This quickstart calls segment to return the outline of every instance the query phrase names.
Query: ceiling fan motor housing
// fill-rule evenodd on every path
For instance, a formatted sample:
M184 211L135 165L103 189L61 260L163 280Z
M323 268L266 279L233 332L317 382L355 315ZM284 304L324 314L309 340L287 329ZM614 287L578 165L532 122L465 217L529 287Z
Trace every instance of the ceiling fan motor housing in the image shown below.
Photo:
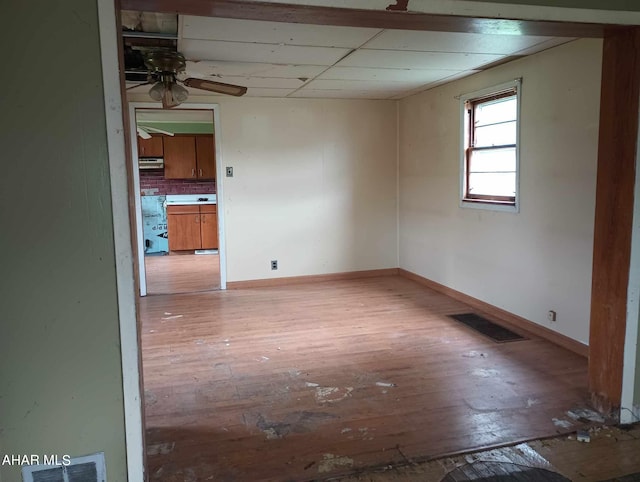
M151 50L146 54L144 62L147 67L151 72L162 73L172 73L175 78L175 74L185 71L186 63L184 56L178 52L165 49L158 49L156 50Z

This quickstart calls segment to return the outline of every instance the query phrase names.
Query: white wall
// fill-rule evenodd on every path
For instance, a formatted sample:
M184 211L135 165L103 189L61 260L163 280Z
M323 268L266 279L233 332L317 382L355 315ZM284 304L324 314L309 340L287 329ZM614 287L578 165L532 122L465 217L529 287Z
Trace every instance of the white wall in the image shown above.
M355 271L397 267L396 179L397 157L397 117L395 101L237 98L193 96L190 102L218 102L220 106L222 164L234 167L234 178L223 178L228 282L234 281ZM270 260L279 260L279 270L270 270ZM147 96L131 96L129 100L149 101Z
M234 178L224 180L227 220L228 281L389 268L397 266L396 191L396 137L397 127L395 102L376 101L244 99L237 102L225 102L221 108L222 147L224 163L234 167ZM269 262L272 258L279 260L279 271L270 271Z
M588 343L590 302L602 41L580 40L475 75L402 100L400 120L400 267L413 272L557 331L581 342ZM459 207L459 137L460 107L456 96L517 78L523 77L521 129L520 214L484 211ZM551 309L558 311L558 322L547 322L546 313Z

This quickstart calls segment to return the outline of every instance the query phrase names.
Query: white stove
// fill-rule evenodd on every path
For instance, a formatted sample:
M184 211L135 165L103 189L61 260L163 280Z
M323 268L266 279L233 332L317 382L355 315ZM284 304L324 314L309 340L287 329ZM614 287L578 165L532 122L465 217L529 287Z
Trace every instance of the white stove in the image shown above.
M203 194L190 194L170 195L166 195L166 205L189 205L212 204L217 204L217 198L216 194L205 193Z

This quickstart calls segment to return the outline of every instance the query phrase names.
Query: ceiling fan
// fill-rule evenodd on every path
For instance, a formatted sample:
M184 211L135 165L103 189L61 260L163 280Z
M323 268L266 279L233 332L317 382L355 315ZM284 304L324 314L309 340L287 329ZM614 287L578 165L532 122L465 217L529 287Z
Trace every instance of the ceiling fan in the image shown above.
M178 106L188 98L188 91L180 83L193 88L224 94L236 96L243 96L247 91L247 87L190 77L181 78L185 71L186 63L184 56L176 51L164 48L158 48L142 52L144 64L147 70L147 82L129 88L129 89L145 85L154 84L149 91L150 97L154 100L162 102L163 108L170 108Z
M149 126L137 125L136 128L138 136L144 139L151 139L151 133L157 133L166 135L174 137L175 133Z

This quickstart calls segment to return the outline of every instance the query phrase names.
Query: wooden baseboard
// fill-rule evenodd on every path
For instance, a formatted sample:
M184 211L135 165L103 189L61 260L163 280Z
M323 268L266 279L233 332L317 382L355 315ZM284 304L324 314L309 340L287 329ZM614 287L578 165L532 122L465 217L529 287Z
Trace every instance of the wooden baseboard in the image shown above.
M242 289L257 288L316 282L345 280L398 275L398 268L381 269L362 271L334 273L315 275L261 279L227 282L227 289Z
M584 357L588 357L589 353L589 347L580 342L561 334L497 307L436 282L406 270L402 269L398 269L398 274L403 277L407 278L468 305L491 316L496 322L516 331L523 331L547 340Z

